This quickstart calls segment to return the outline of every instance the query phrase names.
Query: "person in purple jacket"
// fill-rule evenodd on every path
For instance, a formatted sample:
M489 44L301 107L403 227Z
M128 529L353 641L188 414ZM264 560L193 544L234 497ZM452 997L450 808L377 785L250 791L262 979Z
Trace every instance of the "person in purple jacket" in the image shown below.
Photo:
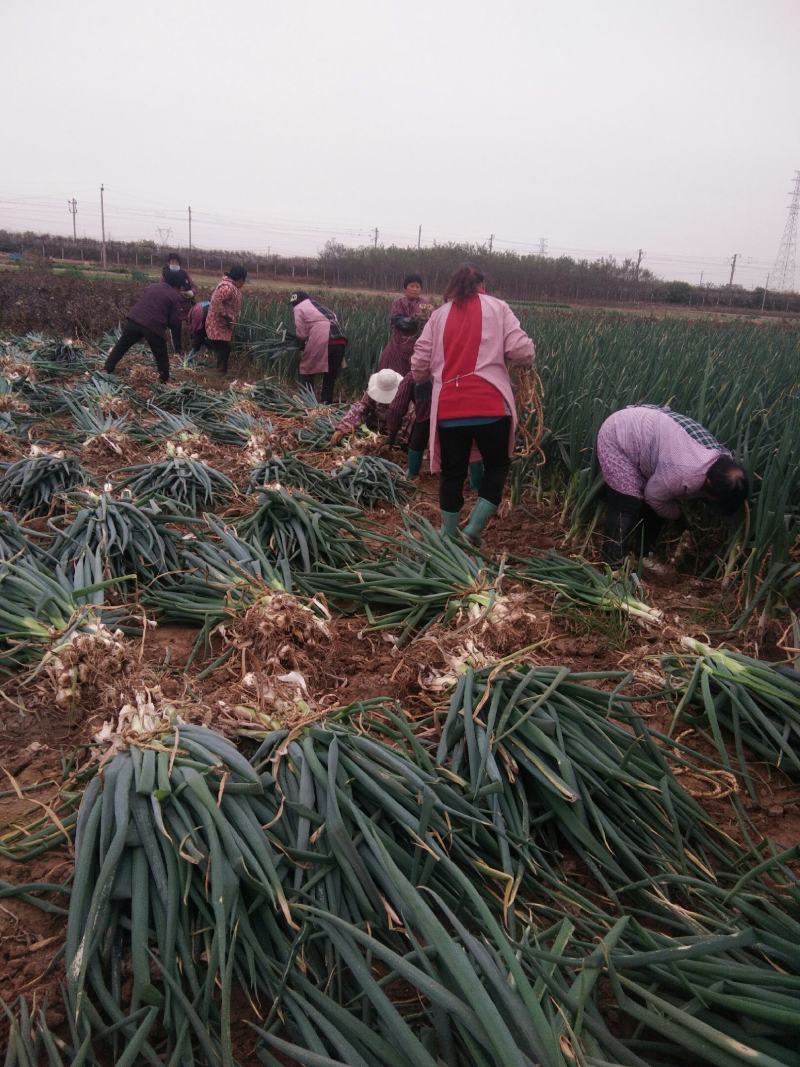
M607 487L607 513L603 554L607 562L617 566L629 551L638 551L644 556L651 553L664 522L681 518L681 500L705 499L722 515L733 515L744 503L748 494L748 479L745 471L733 458L731 453L696 421L667 407L642 405L627 407L609 416L600 427L597 439L597 456Z
M130 310L120 337L107 358L104 369L106 373L112 373L129 349L138 342L146 340L150 348L162 383L169 381L169 358L165 333L170 329L176 355L182 355L181 332L184 308L181 294L187 283L187 276L183 270L172 272L158 282L148 285Z

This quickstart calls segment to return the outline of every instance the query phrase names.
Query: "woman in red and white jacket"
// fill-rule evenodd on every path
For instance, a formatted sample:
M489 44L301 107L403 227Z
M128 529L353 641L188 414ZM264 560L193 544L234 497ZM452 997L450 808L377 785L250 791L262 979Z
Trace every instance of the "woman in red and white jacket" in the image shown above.
M242 297L241 290L246 282L247 272L243 265L233 264L220 281L212 294L206 318L206 333L217 361L217 371L223 374L227 374L233 331L241 309Z
M512 387L506 364L528 368L534 363L535 347L507 303L485 294L483 273L474 265L465 265L453 273L445 293L446 303L432 314L415 346L410 365L415 382L432 381L429 449L432 472L440 471L440 503L443 532L455 535L464 501L463 488L474 448L485 464L476 503L462 534L477 546L486 523L499 506L514 447L517 419Z

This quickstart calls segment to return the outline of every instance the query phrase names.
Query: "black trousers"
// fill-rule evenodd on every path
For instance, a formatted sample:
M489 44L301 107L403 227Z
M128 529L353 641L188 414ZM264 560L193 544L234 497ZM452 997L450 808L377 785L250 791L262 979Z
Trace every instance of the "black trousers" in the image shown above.
M129 318L125 324L120 337L108 357L104 369L106 373L112 373L124 356L133 345L145 339L150 348L161 382L166 383L169 379L169 356L165 337L140 325Z
M216 358L216 370L225 375L228 370L228 365L231 348L231 342L222 340L210 340L209 344Z
M478 495L496 505L500 504L503 489L510 465L508 450L511 416L506 416L490 423L451 427L438 426L441 467L440 480L440 506L443 511L459 512L464 505L463 489L468 471L470 453L474 442L483 460L484 470Z
M413 423L409 437L408 444L408 449L415 451L424 452L428 445L429 439L430 419Z
M607 487L607 510L605 532L605 541L602 551L603 558L612 565L618 565L629 552L645 555L653 549L665 521L642 499L622 493Z
M211 348L212 343L208 338L204 330L191 334L190 338L191 348L194 351L199 352L202 348L204 346Z
M329 344L328 349L328 370L323 374L320 400L321 404L332 404L335 382L340 372L346 349L346 344ZM310 387L314 388L314 375L304 375L300 374L301 383Z

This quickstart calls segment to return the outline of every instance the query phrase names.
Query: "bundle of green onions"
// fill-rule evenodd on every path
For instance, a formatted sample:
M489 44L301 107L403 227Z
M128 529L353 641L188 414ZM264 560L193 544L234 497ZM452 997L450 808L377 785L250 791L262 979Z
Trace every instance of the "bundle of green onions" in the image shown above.
M129 385L115 376L100 373L94 374L86 380L75 383L70 392L72 400L96 407L108 414L126 414L132 406L138 404L138 398Z
M167 442L166 457L162 462L141 464L121 469L119 473L132 472L119 484L119 488L128 488L137 501L160 499L167 501L179 511L194 515L204 508L209 507L235 493L236 487L229 478L180 446Z
M163 410L186 415L192 418L210 418L220 417L229 405L229 398L224 394L208 391L191 382L184 382L179 385L167 385L160 387L157 393L158 405Z
M180 412L170 412L153 405L148 408L148 413L153 412L156 417L153 421L143 422L137 421L130 429L130 436L137 440L148 443L159 443L166 439L173 439L173 443L183 444L190 443L192 439L200 436L201 432L199 425L193 418Z
M171 1063L194 1062L190 1049L194 1035L208 1064L233 1065L230 1041L231 997L234 978L251 996L274 991L272 959L286 956L287 937L278 930L273 912L288 914L280 873L286 862L272 847L251 801L263 796L272 777L258 774L227 739L204 727L159 722L145 698L123 709L110 757L85 791L77 819L75 869L66 934L66 997L73 1022L75 1053L110 1056L114 1064L164 1063L160 1036L165 1034Z
M68 404L74 427L74 432L68 432L64 435L72 439L76 434L83 439L82 448L88 448L97 443L103 444L118 455L124 452L130 417L129 413L118 415L105 411L86 402L81 404L70 398Z
M296 432L298 443L305 449L311 451L322 451L330 448L330 439L336 429L340 416L340 412L332 411L312 418L308 425L299 428Z
M402 507L410 499L414 492L414 485L405 479L403 470L397 465L380 457L364 455L350 457L332 472L332 485L342 488L342 494L364 509L372 509L384 503L390 503L396 507Z
M180 568L156 580L143 595L143 604L155 609L163 621L200 626L189 663L193 661L196 655L209 647L212 634L220 625L241 616L257 603L268 603L275 593L283 593L287 588L265 552L256 544L242 541L235 533L213 517L207 516L207 523L216 540L193 538L182 543L180 555ZM230 647L220 663L232 653Z
M226 444L242 446L249 446L252 442L267 439L274 429L272 424L267 420L255 417L246 412L236 411L231 411L222 418L206 419L199 420L199 428L213 440Z
M249 484L251 489L260 489L276 485L300 489L320 501L344 503L341 492L337 490L328 474L316 467L305 462L296 455L289 453L281 456L273 455L252 469Z
M262 549L278 570L287 589L291 588L295 571L316 572L320 566L338 568L347 566L362 558L364 551L362 532L354 523L362 516L360 510L343 504L325 503L304 494L279 487L265 488L259 492L257 507L235 525L243 538ZM304 585L307 591L313 593L314 576Z
M0 667L8 668L38 661L48 652L76 632L94 634L99 630L121 626L129 614L124 609L103 608L103 590L109 584L103 580L101 559L87 555L76 562L69 570L60 566L52 570L43 562L28 555L0 563Z
M564 557L551 550L546 555L530 557L511 555L507 574L511 577L556 591L560 600L587 606L599 611L625 615L645 625L660 625L663 621L663 612L650 606L637 597L623 578L599 571L583 560Z
M0 481L0 503L13 507L21 513L40 514L46 513L53 506L56 497L88 481L90 477L75 457L67 456L62 452L50 453L34 445L29 455L7 466Z
M340 569L330 566L318 566L313 573L301 579L306 588L322 592L341 606L351 605L353 610L364 608L372 630L397 630L397 646L403 646L417 629L423 629L438 620L446 624L460 614L472 619L491 613L498 600L496 582L481 563L451 538L441 535L422 517L409 513L404 516L405 529L382 556L372 561L362 561Z
M19 525L14 515L10 512L0 510L0 560L7 560L25 554L30 554L40 558L46 553L35 543L42 535Z
M263 378L253 386L248 394L248 398L265 410L278 415L291 417L306 414L305 407L296 396L289 393L270 378Z
M757 799L757 792L748 768L745 749L796 778L800 775L800 674L791 668L754 659L732 650L711 647L686 636L681 642L684 651L664 658L662 663L669 682L681 695L676 708L672 729L680 722L704 728L726 767L735 765L753 799ZM733 751L726 742L726 735L733 743Z
M73 499L79 510L68 527L59 533L50 549L50 554L65 567L87 554L102 559L104 576L119 578L135 575L146 581L178 568L177 537L163 522L159 523L160 511L154 501L142 506L135 504L126 490L116 498L108 486L99 494L87 490Z

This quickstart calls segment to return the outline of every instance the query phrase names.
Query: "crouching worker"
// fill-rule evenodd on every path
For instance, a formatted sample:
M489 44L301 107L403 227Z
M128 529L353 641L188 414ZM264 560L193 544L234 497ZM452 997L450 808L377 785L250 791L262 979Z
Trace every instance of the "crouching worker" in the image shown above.
M338 423L331 439L331 444L336 445L346 436L358 430L362 426L376 433L386 433L390 406L395 398L403 378L399 373L389 369L376 371L369 379L367 389L360 399L353 404Z
M206 333L206 322L210 301L203 301L193 304L188 313L187 321L190 334L191 349L187 357L187 363L191 365L199 360L203 347L212 348L212 344Z
M169 271L159 282L148 285L130 310L120 337L109 354L104 367L106 373L112 373L131 347L144 339L149 346L162 383L168 382L170 374L169 359L165 331L170 330L176 355L180 356L182 352L181 334L184 311L184 303L181 293L188 283L188 277L183 270Z
M652 551L664 522L681 518L681 500L702 499L708 501L719 514L731 516L744 504L748 494L748 480L744 469L734 461L731 453L704 428L689 417L656 405L629 406L609 416L600 427L597 439L597 456L607 487L607 513L603 554L606 561L616 567L631 550L645 556Z
M517 417L507 364L525 367L533 365L534 343L523 330L508 304L485 293L484 276L477 267L466 265L454 273L445 292L446 303L432 314L415 346L410 366L416 382L432 381L429 448L431 470L440 472L439 490L443 532L455 536L464 502L463 491L473 447L477 448L484 466L475 507L461 533L472 543L478 546L485 525L500 504L514 446Z

